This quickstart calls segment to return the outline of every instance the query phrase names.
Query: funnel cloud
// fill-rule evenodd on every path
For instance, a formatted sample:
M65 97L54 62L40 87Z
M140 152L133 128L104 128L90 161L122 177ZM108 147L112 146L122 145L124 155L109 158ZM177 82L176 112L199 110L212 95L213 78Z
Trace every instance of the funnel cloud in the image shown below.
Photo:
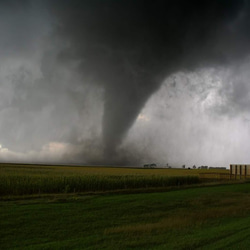
M170 161L177 164L184 161L191 164L195 163L194 155L198 155L197 161L202 162L209 160L208 154L216 154L219 149L229 156L234 149L234 140L229 142L223 141L232 126L245 126L249 117L248 108L250 88L248 83L249 47L250 37L249 0L231 0L189 1L105 0L17 1L13 0L1 2L1 31L0 54L4 61L0 63L0 90L1 96L0 149L3 159L39 161L62 161L98 164L116 164L127 165L140 164L146 161L158 161L165 164ZM175 145L175 141L185 141L185 145L189 144L192 137L197 140L195 146L183 146ZM240 156L249 161L245 154L236 152L232 161L240 160ZM212 164L229 164L219 156ZM216 132L221 135L221 141L214 141ZM232 146L227 150L223 148L224 143ZM246 125L245 134L250 134Z

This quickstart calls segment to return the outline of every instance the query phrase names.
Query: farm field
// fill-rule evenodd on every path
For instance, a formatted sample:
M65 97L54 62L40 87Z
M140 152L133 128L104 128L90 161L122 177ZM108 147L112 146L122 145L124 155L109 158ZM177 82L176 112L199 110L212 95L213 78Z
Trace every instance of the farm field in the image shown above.
M233 184L196 188L192 188L167 192L131 194L69 196L65 195L36 199L0 201L0 249L135 249L247 249L250 243L250 183Z
M0 249L163 249L247 249L250 242L250 184L247 180L235 181L222 180L211 183L200 179L199 174L209 173L210 170L164 169L147 169L99 167L54 166L36 165L0 164ZM216 170L220 174L228 174L228 170Z
M148 189L176 187L202 183L199 175L202 173L206 175L212 171L208 170L169 169L154 169L132 168L110 167L88 167L35 165L7 164L0 164L0 196L21 195L37 195L59 193L99 192L115 191L122 190ZM216 175L221 174L228 176L228 170L218 170Z
M55 165L57 166L49 165L23 164L16 164L0 163L0 174L7 174L14 173L17 175L27 174L32 175L48 174L57 175L75 175L79 174L84 175L145 175L143 176L150 175L179 176L197 176L201 173L205 173L217 171L215 172L219 173L228 173L229 175L229 170L218 169L216 170L196 169L168 168L160 168L148 169L136 167L129 167L95 166L71 166Z

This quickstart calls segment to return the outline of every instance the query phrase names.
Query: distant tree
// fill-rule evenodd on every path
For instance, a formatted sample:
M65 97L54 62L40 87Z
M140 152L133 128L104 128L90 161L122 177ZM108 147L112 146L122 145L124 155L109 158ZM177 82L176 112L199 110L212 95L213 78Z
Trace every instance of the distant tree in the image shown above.
M196 169L196 167L197 166L193 165L193 169Z
M151 163L153 164L150 164L150 168L153 168L157 166L155 163Z
M182 167L184 170L185 166L185 165L183 165Z

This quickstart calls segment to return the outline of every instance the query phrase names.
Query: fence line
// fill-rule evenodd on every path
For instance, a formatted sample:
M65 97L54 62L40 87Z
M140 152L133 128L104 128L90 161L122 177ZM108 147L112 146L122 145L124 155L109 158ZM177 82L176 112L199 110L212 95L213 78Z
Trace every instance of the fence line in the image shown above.
M230 174L228 173L221 173L215 172L211 172L209 173L199 173L199 178L202 179L221 179L219 180L223 179L228 180L230 179Z

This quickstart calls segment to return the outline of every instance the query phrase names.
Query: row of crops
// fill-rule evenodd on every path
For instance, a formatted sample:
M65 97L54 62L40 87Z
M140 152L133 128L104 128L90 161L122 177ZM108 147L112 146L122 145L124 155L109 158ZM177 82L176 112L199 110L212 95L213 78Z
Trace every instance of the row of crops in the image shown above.
M200 182L199 176L174 176L170 177L164 176L135 176L131 175L123 176L109 176L97 175L75 176L42 176L10 175L8 176L0 176L0 195L24 195L37 194L60 193L73 193L86 192L109 191L130 189L153 188L160 188L196 184Z

